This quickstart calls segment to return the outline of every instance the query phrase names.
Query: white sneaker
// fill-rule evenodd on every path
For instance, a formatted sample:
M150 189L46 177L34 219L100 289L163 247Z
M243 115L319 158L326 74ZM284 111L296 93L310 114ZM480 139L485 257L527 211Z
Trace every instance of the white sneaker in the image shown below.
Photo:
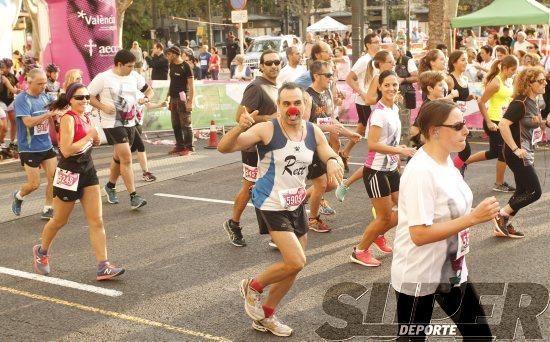
M261 303L261 294L256 291L249 286L251 279L243 279L240 284L240 291L241 295L244 299L244 303L245 311L249 317L255 320L261 320L265 318L264 312Z
M265 318L261 320L256 320L252 322L252 326L255 330L263 332L267 332L268 331L277 336L285 337L292 335L293 329L279 321L276 316L270 316L272 317Z

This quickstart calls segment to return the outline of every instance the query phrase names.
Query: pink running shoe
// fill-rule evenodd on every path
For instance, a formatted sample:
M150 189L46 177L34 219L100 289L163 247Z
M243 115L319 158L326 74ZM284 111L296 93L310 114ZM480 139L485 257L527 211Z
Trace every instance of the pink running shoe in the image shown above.
M393 250L392 247L387 244L386 240L384 235L380 235L374 240L374 244L375 246L381 253L386 254L392 253Z
M372 254L368 249L361 252L357 251L355 247L354 250L350 258L352 262L357 263L364 266L371 267L377 267L381 265L381 262L375 258L374 258Z

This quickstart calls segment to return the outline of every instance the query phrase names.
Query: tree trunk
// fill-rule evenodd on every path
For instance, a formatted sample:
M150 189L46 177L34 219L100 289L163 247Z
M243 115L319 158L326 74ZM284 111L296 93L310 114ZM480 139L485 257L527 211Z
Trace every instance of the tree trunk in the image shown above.
M123 30L124 14L125 12L133 2L133 0L116 0L117 18L117 25L118 43L120 48L123 48L123 44L122 37Z
M446 40L446 44L449 48L449 51L453 51L455 49L454 45L455 41L453 37L453 32L455 31L451 28L450 23L451 19L456 17L457 15L459 0L448 0L446 8L446 16L448 25L446 29L447 29L448 35Z
M446 42L446 26L449 27L448 17L446 17L446 0L429 0L429 33L428 48L433 49L437 44Z

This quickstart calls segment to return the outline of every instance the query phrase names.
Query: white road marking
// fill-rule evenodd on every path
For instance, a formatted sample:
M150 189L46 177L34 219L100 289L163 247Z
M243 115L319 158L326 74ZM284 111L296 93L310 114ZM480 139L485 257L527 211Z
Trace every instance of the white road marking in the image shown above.
M161 193L156 193L155 196L184 199L199 201L205 202L216 203L229 204L233 205L235 203L232 201L221 200L208 198L194 197L181 195L177 195ZM247 206L253 207L252 203L247 203Z
M365 163L350 162L348 162L348 165L356 165L363 166L364 164Z
M36 274L8 268L0 267L0 273L22 278L33 280L56 285L75 289L94 293L98 294L112 297L116 297L121 296L123 292L80 283L63 279Z

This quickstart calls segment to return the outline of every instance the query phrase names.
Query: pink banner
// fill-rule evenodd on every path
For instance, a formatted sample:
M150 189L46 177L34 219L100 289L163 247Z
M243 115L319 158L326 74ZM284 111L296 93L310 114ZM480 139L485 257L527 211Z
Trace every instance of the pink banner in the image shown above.
M67 70L76 68L82 70L84 84L86 84L99 73L106 70L112 66L114 56L119 49L116 18L116 0L47 0L49 9L51 39L44 51L44 66L52 62L61 68L60 81Z

